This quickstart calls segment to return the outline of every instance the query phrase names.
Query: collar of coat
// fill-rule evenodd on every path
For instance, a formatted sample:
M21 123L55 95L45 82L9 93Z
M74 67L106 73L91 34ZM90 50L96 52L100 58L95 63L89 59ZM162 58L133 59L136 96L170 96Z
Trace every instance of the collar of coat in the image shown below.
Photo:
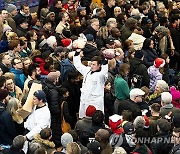
M173 108L173 104L167 104L163 106L162 109L169 109Z
M52 142L48 140L42 139L40 136L40 134L35 134L34 137L35 141L39 142L45 145L46 146L50 147L51 148L55 148L55 146L54 142Z

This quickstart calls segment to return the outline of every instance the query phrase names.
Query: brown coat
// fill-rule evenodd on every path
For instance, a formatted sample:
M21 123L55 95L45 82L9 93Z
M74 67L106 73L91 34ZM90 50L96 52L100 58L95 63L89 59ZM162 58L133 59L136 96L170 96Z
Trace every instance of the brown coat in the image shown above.
M3 24L1 16L0 18L0 40L1 40L3 33Z
M101 154L112 154L113 152L113 150L110 144L109 143L107 144L101 144L102 148L102 150Z
M16 24L11 14L9 12L7 20L8 24L12 29L15 33L16 31Z
M22 90L17 86L15 86L16 99L17 98L20 102L22 98Z

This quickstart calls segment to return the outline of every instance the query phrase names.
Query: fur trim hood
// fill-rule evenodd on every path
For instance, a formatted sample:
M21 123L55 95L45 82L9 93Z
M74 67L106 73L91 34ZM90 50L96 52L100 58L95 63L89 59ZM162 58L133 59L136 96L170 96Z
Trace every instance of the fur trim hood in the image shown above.
M40 134L35 134L34 136L34 140L50 148L55 148L55 146L54 142L52 142L48 140L42 139L40 136Z

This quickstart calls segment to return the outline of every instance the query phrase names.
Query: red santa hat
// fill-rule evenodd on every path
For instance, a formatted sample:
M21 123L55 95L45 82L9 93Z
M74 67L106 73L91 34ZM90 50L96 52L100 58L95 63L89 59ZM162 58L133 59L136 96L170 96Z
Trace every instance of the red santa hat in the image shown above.
M164 67L165 63L165 60L161 58L156 58L154 62L154 66L157 68Z
M94 113L96 110L96 109L93 105L89 105L86 110L86 116L91 117L92 117Z
M63 47L67 47L69 50L72 46L72 40L67 38L65 39L63 39L61 40Z
M122 118L122 116L115 114L109 117L109 125L111 129L114 133L121 134L119 133L123 132L123 131L122 127L120 130L120 126L123 121Z

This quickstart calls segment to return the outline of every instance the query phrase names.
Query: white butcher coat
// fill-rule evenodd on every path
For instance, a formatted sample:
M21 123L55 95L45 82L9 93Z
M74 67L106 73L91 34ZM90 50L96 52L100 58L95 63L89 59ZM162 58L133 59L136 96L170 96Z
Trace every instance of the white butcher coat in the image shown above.
M98 72L93 72L92 74L91 68L84 65L81 62L80 56L78 55L79 56L74 56L73 59L74 65L79 72L83 75L83 82L81 90L80 106L79 111L79 118L81 118L85 117L85 113L86 109L89 105L92 105L96 107L96 110L100 110L104 112L104 87L106 80L108 76L108 64L104 65L101 66L101 70Z

